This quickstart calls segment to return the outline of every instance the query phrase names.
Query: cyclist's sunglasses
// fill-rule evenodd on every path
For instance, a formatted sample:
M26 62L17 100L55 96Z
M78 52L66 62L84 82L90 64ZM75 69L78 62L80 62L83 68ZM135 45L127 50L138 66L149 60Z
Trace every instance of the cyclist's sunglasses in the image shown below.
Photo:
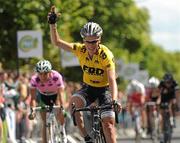
M40 75L46 75L50 72L43 72L41 73L37 73Z
M165 81L166 84L171 84L173 82L171 81Z
M94 44L98 42L100 40L98 39L96 40L91 40L93 41L85 40L83 41L89 44Z

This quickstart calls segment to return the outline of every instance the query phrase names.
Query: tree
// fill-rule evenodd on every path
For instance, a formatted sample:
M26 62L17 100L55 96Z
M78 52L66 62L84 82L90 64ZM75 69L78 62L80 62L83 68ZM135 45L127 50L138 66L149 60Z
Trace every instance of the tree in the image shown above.
M60 52L58 48L54 48L50 41L49 28L47 21L47 15L50 9L53 4L57 7L57 11L62 13L57 24L59 25L58 30L62 38L70 42L78 41L82 41L79 33L80 29L86 22L91 21L99 23L102 27L104 31L103 33L102 42L112 50L116 58L121 58L126 62L134 62L141 63L142 68L148 69L151 75L156 75L160 78L165 71L172 71L179 80L180 82L178 62L180 53L169 53L165 51L160 47L153 43L150 37L149 16L147 9L141 9L136 6L133 0L60 0L45 0L41 1L31 0L15 0L13 1L1 1L0 12L0 33L1 31L0 40L0 59L5 69L16 69L17 63L17 55L16 57L17 49L16 34L18 30L42 30L43 36L44 58L50 60L52 63L54 68L63 72L68 75L69 73L67 69L63 69L60 64ZM31 70L39 58L33 58L29 59L20 59L19 62L21 69ZM10 56L12 60L8 60Z

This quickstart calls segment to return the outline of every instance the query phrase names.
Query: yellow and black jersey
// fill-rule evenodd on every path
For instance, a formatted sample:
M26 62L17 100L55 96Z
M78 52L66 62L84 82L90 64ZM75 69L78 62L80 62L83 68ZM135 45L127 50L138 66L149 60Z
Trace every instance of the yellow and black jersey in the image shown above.
M109 85L107 75L107 70L109 69L113 69L115 68L114 57L111 51L105 46L100 44L99 47L97 54L93 55L93 57L94 58L90 59L87 51L84 44L76 43L74 43L73 48L73 52L77 57L79 61L81 67L83 71L83 82L84 82L89 85L95 87L103 87Z

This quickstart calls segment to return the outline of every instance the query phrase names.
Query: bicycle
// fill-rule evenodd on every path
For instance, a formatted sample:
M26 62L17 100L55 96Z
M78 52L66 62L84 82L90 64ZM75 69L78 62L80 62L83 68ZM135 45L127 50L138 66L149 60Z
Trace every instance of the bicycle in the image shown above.
M170 116L169 109L169 105L166 101L165 103L161 103L160 106L163 111L162 113L163 127L163 131L162 129L163 133L163 143L171 143L172 135L172 127L170 123Z
M53 106L46 105L44 106L39 106L32 108L31 109L30 113L29 118L31 118L33 111L45 111L49 114L46 114L46 131L47 139L47 143L61 143L61 134L58 126L58 122L55 116L55 110L60 109L61 111L63 110L62 106L57 106L53 105Z
M156 143L158 141L159 129L159 116L158 114L156 102L150 101L148 102L146 102L145 106L147 107L149 114L148 119L149 117L149 131L151 138L153 142L154 143Z
M99 105L91 107L90 107L76 108L74 102L72 105L72 116L73 122L75 126L77 125L75 117L75 112L79 112L82 111L82 112L86 111L90 111L91 115L92 126L91 133L92 138L93 136L94 142L95 143L106 143L106 142L102 126L101 119L101 111L105 109L114 109L115 113L115 119L117 124L118 122L118 116L117 107L117 103L113 102L111 104L107 105L97 106Z
M141 127L141 109L142 111L141 106L134 104L132 108L133 116L132 120L133 120L135 124L134 128L135 132L135 139L136 143L140 143L141 141L142 128Z

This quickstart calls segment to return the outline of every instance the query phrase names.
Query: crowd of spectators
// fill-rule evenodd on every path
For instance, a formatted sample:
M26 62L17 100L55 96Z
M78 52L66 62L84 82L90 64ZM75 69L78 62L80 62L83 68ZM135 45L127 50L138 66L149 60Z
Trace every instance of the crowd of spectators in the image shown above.
M30 139L40 134L41 124L39 119L38 121L38 117L34 120L29 120L28 117L30 110L29 106L30 100L29 90L31 74L27 73L19 74L17 77L17 74L12 72L0 72L0 140L5 142L1 143L6 143L7 139L11 140L11 142L15 143L18 141L23 142L23 140ZM68 81L64 78L65 88L65 92L64 94L65 98L65 102L64 107L67 113L68 118L67 118L66 122L66 127L67 133L71 134L73 132L72 127L73 129L73 124L71 118L69 108L69 100L74 92L81 88L81 84L76 82ZM121 125L117 125L117 129L128 128L132 126L132 122L130 113L123 109L119 116L120 124ZM123 107L127 105L127 96L125 92L126 91L118 91L118 97L121 101ZM177 97L177 103L179 103L179 97Z
M26 73L20 74L17 77L17 74L12 72L0 72L0 125L0 140L4 141L6 143L7 139L14 143L16 143L17 140L22 141L26 139L32 138L34 134L35 135L39 134L40 126L37 122L39 122L37 119L32 121L28 119L28 115L30 112L30 106L29 108L30 98L29 93L30 79L31 75ZM65 108L69 116L69 99L73 92L81 87L82 86L78 83L64 80L65 86ZM68 123L66 126L71 125ZM66 121L68 122L72 122L68 120ZM67 131L69 129L68 126Z

